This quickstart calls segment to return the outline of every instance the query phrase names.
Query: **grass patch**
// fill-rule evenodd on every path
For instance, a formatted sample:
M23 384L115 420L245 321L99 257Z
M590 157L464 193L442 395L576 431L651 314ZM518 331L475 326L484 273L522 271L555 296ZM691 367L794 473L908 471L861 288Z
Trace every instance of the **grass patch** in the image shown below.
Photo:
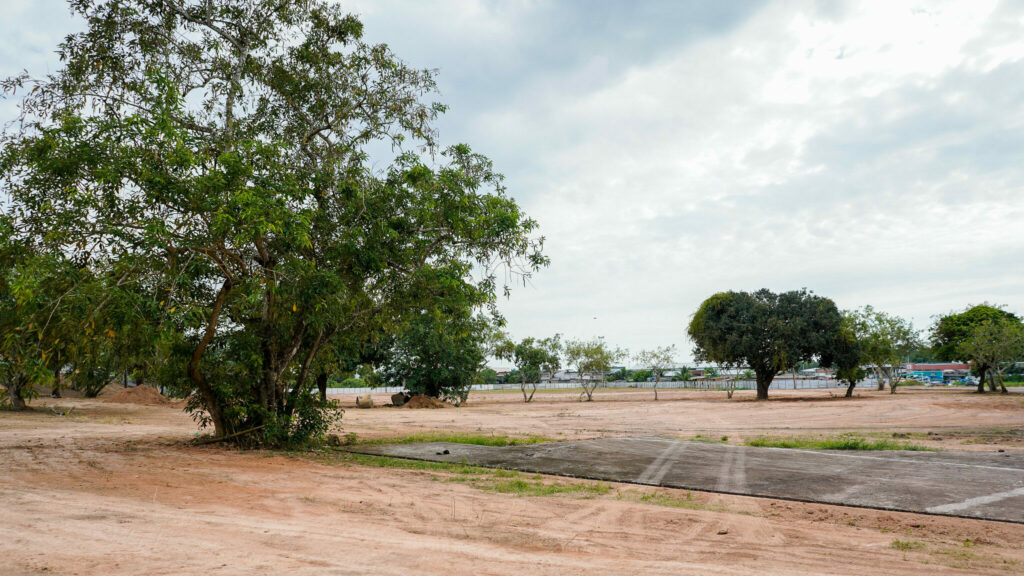
M346 435L347 444L373 445L388 444L403 444L425 442L442 442L488 446L506 446L529 445L556 441L556 439L537 435L530 435L522 437L516 437L504 435L497 435L475 434L455 432L443 432L434 431L406 435L402 436L367 439L357 439L354 434Z
M509 478L496 478L492 477L482 482L470 483L476 488L499 493L520 496L535 496L539 497L561 495L567 495L579 498L591 498L608 494L611 490L609 485L604 483L562 482L564 481L545 482L541 479L527 479L519 477Z
M392 469L414 470L452 474L450 478L435 478L451 482L463 483L478 489L517 496L549 496L566 495L579 498L591 498L608 494L611 489L609 484L565 481L545 482L542 476L536 475L526 478L519 472L512 470L484 468L463 463L432 462L352 453L340 451L317 452L312 456L314 460L328 464L351 464Z
M729 511L720 505L710 505L703 501L695 498L692 493L688 491L683 495L677 495L672 493L656 492L649 492L631 489L617 491L616 498L620 500L660 506L693 510L718 511L716 512Z
M689 441L711 443L727 443L730 438L727 436L723 436L716 438L710 436L706 436L701 434L698 434L693 437L689 439Z
M910 541L894 540L889 546L894 549L905 552L916 550L920 550L925 548L925 544L918 541Z
M885 439L869 439L852 435L842 435L828 438L801 437L781 438L764 436L745 441L746 446L823 450L897 450L920 451L938 451L935 449L922 445Z

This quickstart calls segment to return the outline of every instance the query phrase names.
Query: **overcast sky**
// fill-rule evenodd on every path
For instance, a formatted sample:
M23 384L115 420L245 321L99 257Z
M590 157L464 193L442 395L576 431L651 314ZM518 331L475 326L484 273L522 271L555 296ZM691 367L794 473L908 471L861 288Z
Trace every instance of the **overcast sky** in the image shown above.
M869 304L929 328L933 316L985 301L1024 311L1024 2L964 2L599 2L366 0L344 4L363 17L368 41L386 43L410 65L439 69L440 99L452 107L439 126L444 143L464 142L492 158L514 196L539 223L552 264L501 304L513 336L600 337L631 350L676 343L682 360L691 356L684 328L701 302L716 291L808 288L847 309ZM54 70L56 42L76 25L58 0L0 0L0 74ZM13 102L0 102L3 118L14 116Z

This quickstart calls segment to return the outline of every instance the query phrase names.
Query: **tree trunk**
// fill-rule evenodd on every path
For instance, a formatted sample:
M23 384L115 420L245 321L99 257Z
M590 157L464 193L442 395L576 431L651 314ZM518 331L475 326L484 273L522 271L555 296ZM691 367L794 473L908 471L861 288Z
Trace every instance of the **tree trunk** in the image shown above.
M759 371L755 371L757 384L757 393L756 400L768 400L768 391L771 383L774 377L774 373Z
M656 375L656 379L654 385L654 400L657 401L658 399L658 388L657 388L660 382L660 377Z
M24 379L20 376L15 376L6 382L6 387L13 410L20 411L27 409L26 403L22 397L22 389L24 385Z
M54 371L54 383L52 387L51 393L51 397L56 398L61 398L62 396L63 374L60 368L56 368Z
M215 335L220 315L232 286L231 281L226 279L218 293L212 308L203 337L195 349L188 363L187 370L190 379L201 395L217 437L222 437L229 433L222 409L217 398L202 372L200 368L200 362L208 346Z
M856 385L856 381L850 381L847 388L845 395L846 399L852 397L853 392Z
M876 365L873 369L876 378L877 390L882 392L885 388L885 381L883 373L880 367Z
M986 370L982 369L980 372L979 381L977 391L979 393L985 393L985 380Z
M1001 371L998 369L990 369L990 373L993 390L994 392L997 386L1002 393L1005 394L1009 393L1007 389L1004 382Z
M316 380L316 384L318 389L321 402L326 403L327 399L327 390L328 376L326 372L322 372L317 375Z
M526 384L525 372L520 371L521 379L521 390L524 398L524 402L529 403L531 399L527 396L526 389Z

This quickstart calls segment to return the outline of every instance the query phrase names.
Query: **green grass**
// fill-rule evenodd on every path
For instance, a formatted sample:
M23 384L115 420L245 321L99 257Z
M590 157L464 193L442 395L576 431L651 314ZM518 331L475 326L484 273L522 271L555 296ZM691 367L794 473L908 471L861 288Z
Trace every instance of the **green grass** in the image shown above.
M727 443L730 438L727 436L720 436L719 438L715 438L710 436L706 436L701 434L698 434L689 439L689 441L697 442L716 443Z
M920 451L936 451L936 449L916 444L885 439L871 439L850 435L842 435L834 437L826 438L804 437L781 438L765 436L745 441L745 445L759 447L792 448L818 450L897 450Z
M539 497L561 495L566 495L579 498L590 498L605 495L610 492L610 485L603 483L591 483L558 481L549 483L539 479L525 479L520 477L510 478L492 478L479 482L470 482L472 486L483 490L518 496L532 496Z
M692 493L688 491L683 495L677 495L673 493L659 492L648 492L631 489L617 490L616 499L621 500L659 506L695 510L718 511L729 511L725 507L718 505L710 505L703 501L694 498Z
M507 446L528 445L556 441L556 439L537 435L530 435L523 437L517 437L502 435L492 435L451 432L438 432L434 431L400 436L369 439L358 439L353 436L347 439L349 444L376 445L383 444L403 444L423 442L442 442L488 446Z
M924 543L917 541L908 541L894 540L889 546L894 549L905 552L915 550L920 550L925 548Z

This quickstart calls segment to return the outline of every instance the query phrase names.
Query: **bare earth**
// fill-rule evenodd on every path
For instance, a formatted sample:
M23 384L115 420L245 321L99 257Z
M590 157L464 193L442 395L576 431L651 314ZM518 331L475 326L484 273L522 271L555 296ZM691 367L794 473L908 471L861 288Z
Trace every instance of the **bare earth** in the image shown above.
M178 406L147 406L66 399L37 401L31 414L0 412L0 575L43 574L802 574L1016 574L1024 572L1024 526L1020 525L699 493L615 484L606 495L524 497L481 490L447 472L362 466L323 455L287 455L185 445L198 430ZM349 396L342 431L364 438L429 431L542 435L554 438L643 435L730 437L729 442L760 435L828 435L848 431L880 436L905 433L916 442L959 449L1024 450L1024 396L977 395L941 390L890 394L862 391L852 400L833 398L837 390L780 392L769 403L753 403L747 391L726 400L724 393L664 391L656 404L649 391L597 391L594 403L576 403L576 394L540 392L529 406L510 393L474 394L462 409L412 410L385 407L359 411ZM643 496L652 492L666 497L644 503ZM687 502L684 508L659 505L667 501ZM62 416L50 408L76 409Z

